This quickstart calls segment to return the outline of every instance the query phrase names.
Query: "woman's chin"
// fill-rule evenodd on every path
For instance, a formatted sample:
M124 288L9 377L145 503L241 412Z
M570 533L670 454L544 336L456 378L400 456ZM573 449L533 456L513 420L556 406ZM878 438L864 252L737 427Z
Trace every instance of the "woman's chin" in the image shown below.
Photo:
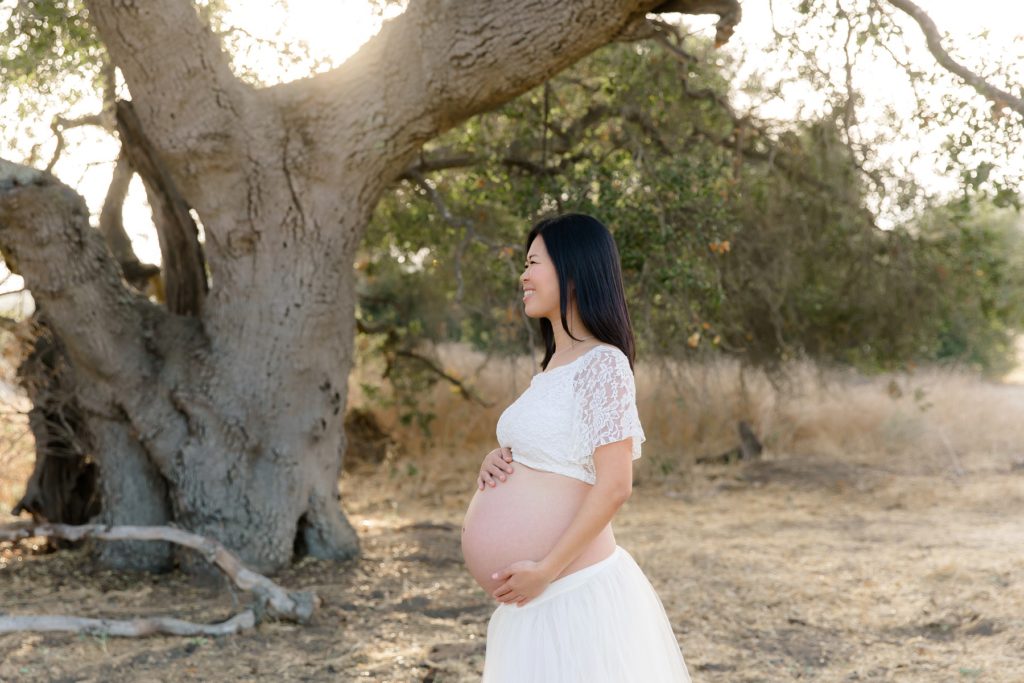
M530 304L532 303L528 300L524 302L524 312L528 317L533 318L539 318L546 317L546 315L537 313L536 308Z

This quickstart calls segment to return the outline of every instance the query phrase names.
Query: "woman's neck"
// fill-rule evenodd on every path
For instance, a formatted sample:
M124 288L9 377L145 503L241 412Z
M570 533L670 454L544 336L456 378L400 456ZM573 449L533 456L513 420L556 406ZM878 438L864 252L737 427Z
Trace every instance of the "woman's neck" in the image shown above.
M554 353L560 357L566 355L572 355L573 349L588 348L598 342L590 332L584 328L572 330L574 339L569 336L565 331L560 328L554 328L554 336L555 348Z

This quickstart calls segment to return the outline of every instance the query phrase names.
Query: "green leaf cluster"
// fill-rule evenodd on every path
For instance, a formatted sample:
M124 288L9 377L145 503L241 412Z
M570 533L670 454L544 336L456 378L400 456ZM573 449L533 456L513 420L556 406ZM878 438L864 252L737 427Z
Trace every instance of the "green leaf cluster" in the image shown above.
M88 12L82 0L24 0L14 4L5 11L0 8L0 22L4 23L0 36L0 80L6 90L21 90L33 92L38 97L60 96L70 103L101 88L99 81L102 64L106 58L104 48L89 23ZM70 87L68 75L83 78L84 87ZM24 106L29 108L20 114L28 117L32 99L27 99Z

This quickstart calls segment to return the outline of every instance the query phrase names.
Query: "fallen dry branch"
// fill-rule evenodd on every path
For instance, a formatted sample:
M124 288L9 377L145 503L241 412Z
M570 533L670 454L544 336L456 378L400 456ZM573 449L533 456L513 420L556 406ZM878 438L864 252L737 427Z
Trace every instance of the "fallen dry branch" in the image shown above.
M0 616L0 634L23 631L42 632L66 632L128 637L140 637L161 634L187 636L210 635L230 635L255 627L255 613L248 609L223 622L212 624L198 624L174 618L164 617L139 618L128 620L116 620L53 615Z
M121 621L60 616L0 616L0 633L25 630L46 631L101 632L117 636L144 636L159 633L178 635L221 635L235 633L254 626L259 614L285 620L307 624L321 603L315 592L287 591L266 577L245 567L237 557L217 541L177 528L162 526L121 526L18 523L0 528L0 540L11 541L34 537L53 537L74 541L91 538L108 541L147 540L171 542L196 551L226 574L239 588L256 594L256 610L247 610L220 624L201 625L170 618L150 618Z

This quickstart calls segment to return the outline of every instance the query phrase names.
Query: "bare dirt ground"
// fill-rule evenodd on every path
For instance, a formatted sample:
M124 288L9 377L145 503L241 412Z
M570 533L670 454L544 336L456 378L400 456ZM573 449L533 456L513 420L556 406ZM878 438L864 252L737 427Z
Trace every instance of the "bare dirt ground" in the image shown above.
M696 682L817 681L1023 681L1024 669L1024 461L961 463L964 473L917 473L898 468L800 457L700 469L682 485L639 481L615 525L618 542L633 554L661 596ZM362 538L364 556L344 565L306 560L277 578L288 587L316 590L325 604L312 626L267 622L251 633L232 637L123 639L61 634L11 634L0 636L0 681L477 681L482 668L487 620L495 605L472 581L462 566L459 546L461 515L472 491L472 472L467 486L448 484L397 498L391 475L357 474L343 478L347 509ZM6 544L0 578L5 613L59 613L114 617L169 614L193 620L221 620L233 612L232 594L220 586L202 586L179 574L139 577L96 570L80 551L42 555Z

